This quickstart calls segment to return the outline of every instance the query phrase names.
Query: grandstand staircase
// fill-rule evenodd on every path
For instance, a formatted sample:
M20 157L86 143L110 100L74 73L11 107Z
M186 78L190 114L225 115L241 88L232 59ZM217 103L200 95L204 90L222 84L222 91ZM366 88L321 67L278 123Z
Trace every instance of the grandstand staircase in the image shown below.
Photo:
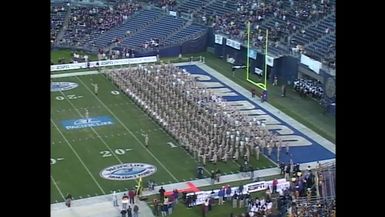
M68 9L64 20L63 25L56 38L54 43L56 44L58 42L64 37L64 34L68 26L71 16L71 8L69 7L66 8Z
M202 6L206 7L212 4L216 1L218 0L210 0ZM189 1L190 0L186 0L182 1L179 1L179 5L175 8L177 9L184 3ZM191 13L194 13L202 9L200 8L196 8L194 9L193 9Z
M151 25L151 24L156 22L166 15L162 13L160 13L158 17L155 18L155 19L148 22L144 24L141 28L136 30L136 31L131 32L130 36L126 37L123 37L123 41L127 39L128 38L132 37L137 34L143 32L146 28L147 26ZM109 46L103 48L104 50L108 50L113 48L116 47L115 43L114 43ZM127 20L133 18L131 17L135 15L132 15L127 19ZM113 28L121 28L121 25L118 26ZM158 10L160 10L159 8Z
M162 39L163 42L170 38L179 32L187 28L192 25L193 22L190 20L188 20L182 27L174 31L170 34L166 36L166 37Z
M137 31L131 32L131 33L129 37L127 37L123 38L123 41L145 31L146 29L147 31L147 27L154 23L158 22L162 17L167 16L167 14L161 13L160 14L160 15L153 20L144 24L141 28L136 30ZM109 48L111 48L115 47L114 43L113 45L109 46Z
M212 1L208 1L204 6L206 7L211 5L218 0L210 0Z
M321 37L316 40L305 45L305 49L306 48L316 43L331 34L334 34L335 32L334 28L329 34L326 34L326 33L321 36ZM321 21L330 17L334 15L333 13L331 14L330 14L324 17L316 22L311 25L314 25L320 23Z
M313 26L318 24L324 20L334 15L334 13L332 13L314 22L309 23L308 25L304 26L305 31L309 28ZM320 38L319 38L316 40L305 45L305 47L307 47L313 44L327 35L326 33L325 35L324 35ZM289 35L288 34L288 38L292 38L295 35L300 33L296 32L294 33L293 33ZM290 47L290 43L289 41L289 45Z
M328 35L333 34L336 32L334 30L329 33L330 34L325 34L321 36L321 37L316 40L305 45L305 48L307 48L312 45L322 40L328 36Z

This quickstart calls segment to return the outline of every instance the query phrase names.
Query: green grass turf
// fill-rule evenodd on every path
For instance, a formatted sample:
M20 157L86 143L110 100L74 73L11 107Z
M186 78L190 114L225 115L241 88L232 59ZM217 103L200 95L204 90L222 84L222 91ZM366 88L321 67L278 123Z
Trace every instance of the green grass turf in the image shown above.
M51 51L51 60L54 64L58 64L58 62L60 58L64 58L65 62L68 63L72 60L72 50L66 49L61 49L59 50ZM90 54L83 51L77 51L77 53L79 53L81 55L87 54L88 55L90 60L92 61L96 61L97 60L97 56L94 54Z
M52 119L63 133L91 173L106 193L115 190L124 190L134 185L134 181L110 181L100 178L99 173L103 168L119 162L115 157L102 158L100 152L108 150L107 146L98 138L92 130L86 129L71 131L67 131L62 128L59 122L66 119L75 119L80 117L67 100L61 101L54 99L61 93L52 93ZM60 157L65 159L52 164L51 203L64 201L56 187L55 182L63 194L70 192L74 195L76 199L103 194L96 183L55 127L52 126L51 134L53 143L51 151L53 160ZM155 129L160 127L148 119L144 125L139 117L145 119L146 115L139 109L124 95L113 96L109 91L117 89L101 75L93 75L56 79L51 80L58 81L73 81L79 83L81 87L65 92L66 95L82 95L87 97L70 100L76 108L89 107L90 115L96 114L111 115L78 80L80 77L91 90L90 80L100 80L99 87L99 97L125 124L131 130L137 129L137 122L142 129ZM268 84L269 94L269 103L331 141L335 142L335 121L334 117L322 114L322 110L316 102L308 98L302 98L292 89L288 89L286 98L280 97L280 88ZM133 151L127 152L123 155L116 155L124 162L133 162L134 159L138 159L142 162L148 162L158 167L158 173L143 180L152 179L159 183L174 182L169 174L148 154L137 154L137 151L141 152L145 151L122 126L116 128L117 122L113 127L109 126L94 129L101 135L114 135L114 137L103 138L112 150L136 147ZM174 159L169 162L160 161L168 168L171 163L179 164L188 158L184 150L180 148L176 155L164 153L164 149L169 147L166 143L174 140L161 130L155 138L162 138L162 140L157 139L157 143L153 144L153 136L150 132L150 150L156 147L159 152L152 152L159 160L161 156ZM231 71L231 65L209 53L193 54L197 56L201 55L206 57L206 64L213 68L245 88L249 89L253 86L245 80L241 70L236 72L234 78ZM171 173L177 173L183 179L189 180L195 177L195 162L182 170L170 168ZM240 168L232 161L226 165L219 164L218 167L224 172L236 172ZM90 138L94 139L75 141L79 138ZM215 169L216 166L209 165L207 170ZM143 142L139 132L136 136ZM194 216L201 215L199 211ZM161 58L165 61L169 60Z
M144 184L149 178L160 184L165 184L195 179L197 162L180 147L172 148L166 143L171 142L178 144L154 122L124 94L114 95L110 92L118 89L102 75L89 75L52 79L52 81L60 81L75 82L79 84L77 88L62 92L51 92L51 158L55 160L51 164L51 203L64 201L61 194L71 193L76 199L110 193L114 190L123 191L134 186L136 181L118 181L106 180L99 176L99 172L105 168L116 164L133 162L148 163L157 166L157 171L154 175L144 178ZM61 125L61 121L81 118L85 113L85 108L89 109L89 117L108 115L114 119L115 124L101 127L67 130ZM230 160L227 164L221 163L215 165L207 164L207 170L218 168L224 173L238 172L240 165ZM275 166L263 156L258 163L253 159L250 163L255 167L263 168ZM150 134L150 146L148 150L144 147L144 140L140 133L142 129ZM99 94L95 97L91 83L97 82L99 86ZM102 157L107 154L112 156ZM131 148L131 151L124 151ZM57 158L64 158L62 161Z

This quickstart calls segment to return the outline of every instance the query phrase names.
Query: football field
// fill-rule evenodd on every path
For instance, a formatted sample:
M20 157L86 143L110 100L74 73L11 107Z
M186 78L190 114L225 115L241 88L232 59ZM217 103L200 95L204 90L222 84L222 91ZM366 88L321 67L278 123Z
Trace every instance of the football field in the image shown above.
M75 199L85 198L105 194L109 194L113 191L124 191L135 186L135 179L138 175L142 176L145 184L151 179L159 185L196 179L196 169L199 163L190 155L168 134L130 99L124 94L109 80L103 74L93 74L91 75L81 75L52 78L51 95L51 203L63 202L66 194L70 192ZM209 164L205 167L205 176L209 176L208 171L218 168L225 174L239 172L239 162L229 161L226 164L220 161L217 165ZM253 157L250 164L259 169L275 166L262 155L258 163ZM149 135L148 149L145 143L145 134ZM95 95L95 83L99 88Z

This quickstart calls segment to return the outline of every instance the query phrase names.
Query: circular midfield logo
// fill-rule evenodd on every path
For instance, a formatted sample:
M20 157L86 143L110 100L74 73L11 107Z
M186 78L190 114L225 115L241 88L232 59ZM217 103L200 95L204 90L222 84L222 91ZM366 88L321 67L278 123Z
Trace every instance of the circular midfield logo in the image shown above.
M51 85L51 92L55 92L68 90L73 89L79 86L77 85L79 84L72 82L52 82Z
M106 179L113 180L131 180L136 179L140 177L144 177L149 176L155 173L157 169L155 166L149 164L141 163L127 163L123 164L120 164L112 166L106 168L100 172L100 176Z

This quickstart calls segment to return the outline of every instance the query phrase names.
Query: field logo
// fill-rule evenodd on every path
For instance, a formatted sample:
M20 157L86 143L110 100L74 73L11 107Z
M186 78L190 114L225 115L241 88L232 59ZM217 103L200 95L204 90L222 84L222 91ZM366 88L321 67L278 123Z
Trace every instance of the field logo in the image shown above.
M100 176L106 179L113 180L132 180L136 179L140 177L144 177L149 176L153 174L157 171L156 167L152 165L143 163L124 163L126 164L122 164L111 166L106 168L100 172Z
M72 120L68 120L62 121L62 125L68 130L74 129L78 129L90 127L97 127L102 126L111 125L114 123L110 117L108 116L100 116L96 117L91 117L87 119L85 118Z
M73 89L79 86L77 83L71 82L51 82L51 92L55 92L69 90Z

